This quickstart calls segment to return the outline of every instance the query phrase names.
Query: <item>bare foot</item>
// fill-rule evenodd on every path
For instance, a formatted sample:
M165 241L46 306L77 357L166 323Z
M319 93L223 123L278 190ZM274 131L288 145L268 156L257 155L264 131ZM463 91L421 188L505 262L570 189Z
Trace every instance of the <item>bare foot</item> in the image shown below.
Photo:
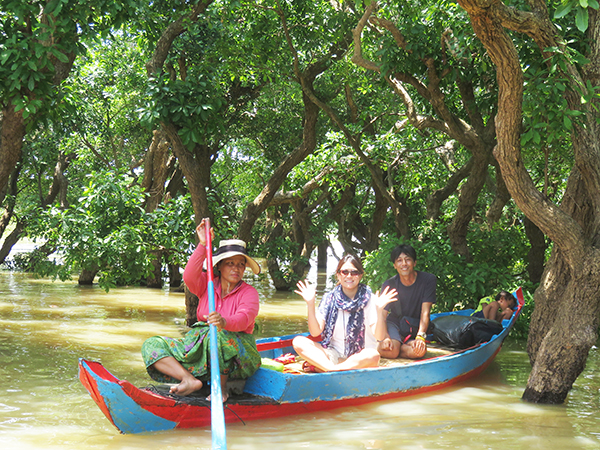
M170 393L175 394L182 396L188 395L204 387L202 381L195 378L190 378L181 381L180 383L170 388Z
M227 401L228 397L228 392L226 391L222 391L222 402L225 403ZM210 395L205 399L209 401L211 400L211 395Z

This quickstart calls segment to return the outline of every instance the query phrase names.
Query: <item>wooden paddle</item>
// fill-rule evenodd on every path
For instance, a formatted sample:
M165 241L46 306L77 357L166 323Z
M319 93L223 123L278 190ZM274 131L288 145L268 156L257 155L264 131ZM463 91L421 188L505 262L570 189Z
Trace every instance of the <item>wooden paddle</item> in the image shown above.
M211 382L211 417L212 449L226 449L226 435L220 375L218 349L217 327L211 324L209 328L210 348ZM205 223L208 283L207 289L209 304L209 313L215 312L215 304L213 274L212 251L212 245L210 229L210 220L206 217Z

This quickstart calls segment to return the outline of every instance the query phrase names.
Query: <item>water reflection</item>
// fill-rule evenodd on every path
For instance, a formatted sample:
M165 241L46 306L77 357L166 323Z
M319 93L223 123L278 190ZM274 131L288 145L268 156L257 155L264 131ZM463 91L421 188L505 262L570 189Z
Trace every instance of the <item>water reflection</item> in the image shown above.
M119 288L107 294L97 287L81 288L72 283L52 283L25 275L0 272L0 376L2 383L0 402L0 441L3 449L141 449L210 448L211 438L209 429L184 430L148 435L125 436L119 434L103 415L77 380L77 357L101 360L112 373L139 385L149 384L139 351L142 341L155 334L176 335L183 332L183 294L137 288ZM599 357L597 347L591 351L586 370L578 379L566 404L558 407L530 405L519 400L530 372L523 342L508 341L491 366L478 379L435 393L340 410L269 420L227 425L228 444L231 449L286 449L330 447L336 449L477 449L481 448L530 449L598 448L600 443L598 410L600 395ZM306 330L305 304L296 294L275 292L267 283L257 283L261 300L259 326L262 337ZM330 279L319 277L319 292L329 288Z

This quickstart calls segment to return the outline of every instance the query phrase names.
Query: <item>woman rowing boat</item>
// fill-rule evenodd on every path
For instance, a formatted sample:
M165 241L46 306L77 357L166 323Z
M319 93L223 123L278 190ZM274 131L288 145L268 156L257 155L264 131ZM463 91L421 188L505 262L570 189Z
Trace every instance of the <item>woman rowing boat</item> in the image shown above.
M214 278L215 296L215 311L209 314L207 287L208 283L208 275L203 269L206 257L206 245L205 220L196 229L199 242L197 247L185 267L183 278L188 289L199 297L196 322L183 338L174 338L155 336L146 340L142 347L142 353L149 375L156 381L176 384L169 389L171 393L183 396L188 395L202 388L205 381L210 380L210 349L208 332L210 324L216 325L218 332L219 363L223 401L228 399L227 378L244 379L252 375L260 365L261 359L256 347L255 339L253 335L255 320L259 310L259 300L257 290L242 280L245 269L249 266L255 274L260 274L260 266L247 254L245 242L240 240L222 240L213 257L213 266L218 270ZM211 235L215 235L211 228Z

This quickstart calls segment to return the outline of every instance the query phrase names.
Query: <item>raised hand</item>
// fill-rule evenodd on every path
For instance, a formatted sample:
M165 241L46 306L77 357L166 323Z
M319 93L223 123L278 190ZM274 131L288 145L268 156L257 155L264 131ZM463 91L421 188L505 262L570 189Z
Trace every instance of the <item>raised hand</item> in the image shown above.
M398 300L397 296L397 292L395 289L391 289L387 285L381 294L378 290L374 295L373 293L372 299L374 300L376 308L379 310L383 309L390 303Z
M315 285L311 285L305 281L300 281L296 284L298 289L293 291L303 297L304 300L308 303L314 302L316 297L316 289Z
M206 246L206 235L205 233L206 223L204 218L196 228L196 232L198 237L200 247L201 246ZM214 230L212 226L210 229L211 240L214 240Z

